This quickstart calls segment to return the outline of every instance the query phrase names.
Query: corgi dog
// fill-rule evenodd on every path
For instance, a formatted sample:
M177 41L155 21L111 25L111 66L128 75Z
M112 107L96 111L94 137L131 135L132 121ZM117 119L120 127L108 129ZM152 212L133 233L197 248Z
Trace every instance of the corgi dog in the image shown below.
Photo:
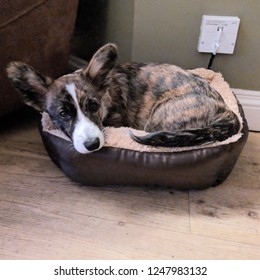
M23 101L37 110L47 112L55 125L61 129L72 141L75 148L79 153L89 153L100 149L104 143L103 128L107 126L118 127L124 126L147 131L146 136L137 136L132 133L129 134L136 142L146 145L169 147L177 147L192 146L217 141L222 141L237 133L240 128L240 123L235 113L229 109L218 92L210 86L208 82L200 77L178 67L174 65L154 63L138 63L132 62L120 65L117 60L118 56L117 47L113 44L106 44L97 51L87 65L73 73L61 77L55 80L44 76L30 66L20 62L11 62L7 68L7 74L14 86L18 90Z

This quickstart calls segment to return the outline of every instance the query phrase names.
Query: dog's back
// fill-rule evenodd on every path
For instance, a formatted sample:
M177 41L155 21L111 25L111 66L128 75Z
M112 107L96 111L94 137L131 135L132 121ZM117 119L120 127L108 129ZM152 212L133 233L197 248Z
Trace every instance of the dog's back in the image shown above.
M221 141L229 137L238 132L240 125L237 116L227 106L219 93L210 86L207 81L198 76L173 65L165 64L151 64L129 63L124 65L118 66L110 73L110 78L109 89L112 100L113 108L110 112L105 120L106 125L119 126L129 126L138 129L142 129L151 133L144 137L137 137L132 135L133 139L143 144L159 146L191 146L211 141Z

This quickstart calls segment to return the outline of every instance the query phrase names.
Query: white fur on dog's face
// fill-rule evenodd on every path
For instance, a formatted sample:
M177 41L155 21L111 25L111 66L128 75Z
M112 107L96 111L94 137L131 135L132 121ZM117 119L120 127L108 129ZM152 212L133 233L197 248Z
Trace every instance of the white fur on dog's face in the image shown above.
M75 104L77 113L76 120L73 133L72 134L72 138L75 149L80 153L86 154L93 151L90 151L86 148L85 143L89 143L93 142L97 137L99 140L99 146L96 150L100 149L104 144L104 137L101 131L96 124L91 121L87 116L85 116L80 107L77 98L75 89L75 85L76 84L73 83L66 85L67 92L70 94Z

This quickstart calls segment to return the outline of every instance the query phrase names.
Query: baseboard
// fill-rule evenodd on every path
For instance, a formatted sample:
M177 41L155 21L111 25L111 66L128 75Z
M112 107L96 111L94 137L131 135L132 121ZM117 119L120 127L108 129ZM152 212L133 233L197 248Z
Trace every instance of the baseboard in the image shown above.
M87 61L80 58L76 56L72 55L70 55L68 65L68 70L72 72L82 68L86 66L88 63Z
M237 97L242 106L244 110L247 121L248 121L249 129L253 131L260 131L260 91L255 91L232 88L233 91Z

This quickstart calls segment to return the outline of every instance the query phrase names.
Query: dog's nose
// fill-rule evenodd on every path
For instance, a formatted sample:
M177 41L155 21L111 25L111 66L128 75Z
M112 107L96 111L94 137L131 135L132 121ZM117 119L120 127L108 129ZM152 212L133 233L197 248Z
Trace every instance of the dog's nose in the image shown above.
M84 144L85 148L89 151L93 151L98 149L100 146L100 142L99 138L95 138L94 140L84 142Z

